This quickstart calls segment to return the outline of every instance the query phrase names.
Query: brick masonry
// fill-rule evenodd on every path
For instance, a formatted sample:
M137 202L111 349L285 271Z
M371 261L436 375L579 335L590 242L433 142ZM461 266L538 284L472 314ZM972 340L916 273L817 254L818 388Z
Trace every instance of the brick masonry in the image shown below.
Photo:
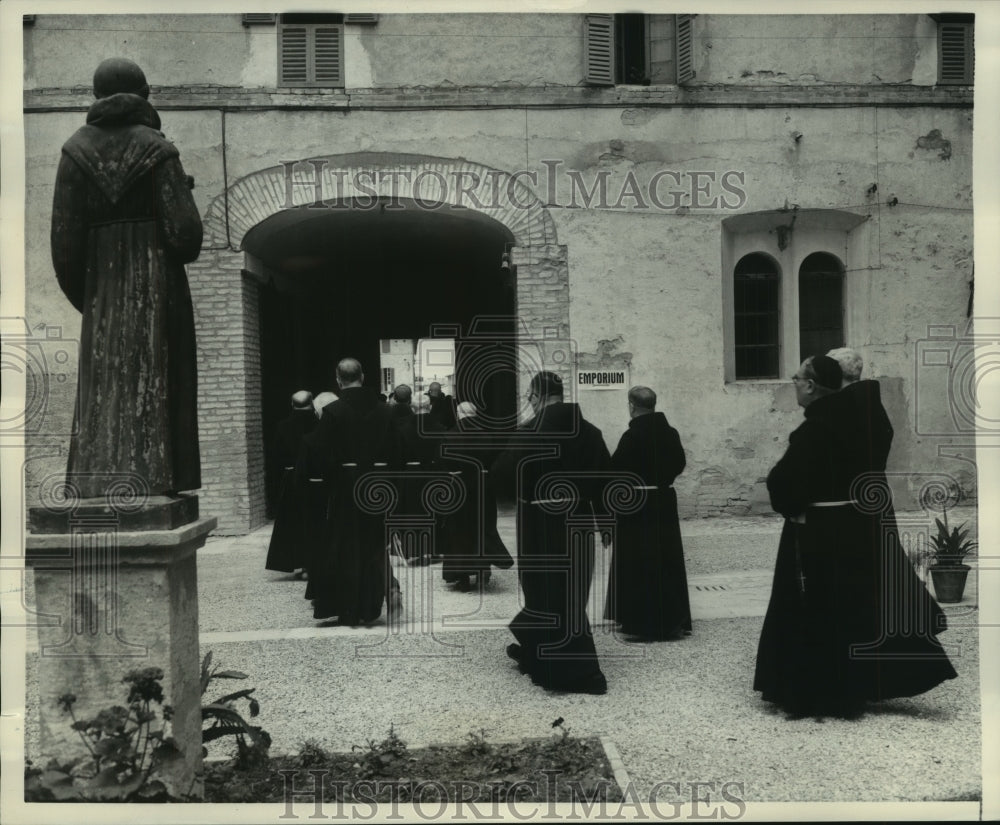
M261 360L259 326L259 286L244 270L243 237L252 227L288 206L289 191L284 167L272 167L242 178L213 200L204 217L205 241L201 257L187 268L195 310L199 360L199 422L202 468L201 513L218 518L218 535L241 535L259 526L265 521L264 464L261 401ZM476 202L486 205L477 210L505 225L516 238L510 257L517 274L517 313L521 324L520 343L525 354L522 372L528 377L540 365L561 372L568 381L573 364L569 338L569 285L566 247L558 245L552 217L528 189L505 173L460 160L368 153L319 159L319 166L303 165L294 171L291 203L295 206L353 195L370 196L347 185L360 173L377 169L394 175L396 189L390 189L391 176L383 175L379 195L436 200L476 209ZM470 190L438 185L441 179L471 181L470 174L481 182ZM498 181L501 197L494 197L493 180ZM428 188L413 181L429 181Z

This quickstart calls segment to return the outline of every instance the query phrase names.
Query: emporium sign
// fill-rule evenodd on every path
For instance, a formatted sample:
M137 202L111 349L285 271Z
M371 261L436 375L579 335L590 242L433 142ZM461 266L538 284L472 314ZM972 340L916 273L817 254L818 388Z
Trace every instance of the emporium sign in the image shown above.
M628 388L628 370L624 368L604 368L592 370L578 370L576 384L577 390L623 390Z

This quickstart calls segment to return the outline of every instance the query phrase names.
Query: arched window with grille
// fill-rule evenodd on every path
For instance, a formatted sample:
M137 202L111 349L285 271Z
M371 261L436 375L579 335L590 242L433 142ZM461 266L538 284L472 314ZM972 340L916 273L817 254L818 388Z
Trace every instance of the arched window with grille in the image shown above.
M751 253L741 258L735 266L733 277L735 361L735 379L766 378L778 378L780 373L780 300L781 276L778 265L770 256L762 253Z
M828 350L844 346L844 266L834 255L823 252L816 252L806 256L799 269L799 322L800 362L811 355L825 354Z

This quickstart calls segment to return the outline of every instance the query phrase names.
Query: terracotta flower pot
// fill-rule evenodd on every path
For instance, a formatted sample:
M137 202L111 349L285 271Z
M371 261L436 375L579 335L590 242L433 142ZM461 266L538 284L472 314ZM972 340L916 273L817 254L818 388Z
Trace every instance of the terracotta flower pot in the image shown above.
M939 603L957 603L962 599L970 566L965 564L950 566L932 566L930 570L933 581L936 598Z

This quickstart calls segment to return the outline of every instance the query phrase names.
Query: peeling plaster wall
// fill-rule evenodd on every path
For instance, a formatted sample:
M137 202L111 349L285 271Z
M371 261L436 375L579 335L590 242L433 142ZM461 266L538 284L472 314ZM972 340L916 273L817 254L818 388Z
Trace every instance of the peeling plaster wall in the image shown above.
M574 86L585 85L583 14L465 14L381 14L376 25L348 25L345 29L345 81L347 89ZM701 15L693 21L695 85L935 84L937 67L936 24L928 15ZM277 74L277 35L275 25L242 26L240 14L151 15L39 15L25 42L25 89L89 86L96 55L118 55L140 61L153 86L205 85L253 88L275 87ZM668 55L663 35L672 31L672 15L651 16L652 59L663 76Z
M868 218L851 240L857 268L849 272L848 343L863 352L866 376L879 378L896 433L890 468L900 505L912 507L923 476L938 471L954 475L969 492L975 491L974 453L952 414L947 375L925 366L921 357L931 326L955 329L951 348L962 346L972 271L972 111L955 107L705 107L631 107L507 109L285 110L262 108L163 111L163 131L178 144L186 170L196 178L195 199L204 211L224 193L223 156L229 185L281 160L370 151L464 158L493 169L537 172L536 193L550 214L568 267L569 330L584 366L628 366L630 384L650 385L660 396L660 408L680 432L690 463L677 483L681 510L685 516L769 512L763 480L802 417L786 374L776 381L724 381L722 220L733 215L789 207L842 209ZM28 321L60 327L65 338L78 336L79 318L59 292L49 260L48 238L53 184L60 145L84 119L84 113L55 111L25 115L27 164L26 243ZM180 75L163 44L179 42L180 32L130 32L134 53L150 76L174 70L170 83L205 77L193 60L216 60L214 82L262 83L272 56L259 29L244 30L227 15L234 42L250 42L253 61L219 61L199 42L183 46ZM94 55L116 43L39 29L28 59L27 82L43 85L89 81ZM75 380L72 373L51 386L45 431L29 450L29 485L64 466ZM624 391L581 391L579 401L613 450L628 421ZM842 82L861 82L864 61L844 56L855 46L840 43L827 57L842 61ZM877 20L881 31L920 32L922 15ZM375 51L366 29L349 46L360 66ZM200 277L210 280L211 261L235 258L222 250L204 250ZM661 207L650 203L644 186L663 172L659 189ZM404 81L379 71L377 61L368 63L374 83ZM629 194L628 181L637 182L646 207ZM870 19L851 21L861 34L871 30ZM733 46L739 25L725 20ZM593 195L573 190L574 175ZM223 364L238 377L246 364ZM606 196L593 188L603 174ZM899 66L882 79L907 75ZM87 15L79 25L105 22ZM725 173L739 175L723 187ZM693 188L694 172L705 189Z
M908 83L931 86L936 82L937 48L936 23L926 14L892 15L700 15L693 21L695 84L843 84ZM835 44L835 48L823 48L823 42Z

